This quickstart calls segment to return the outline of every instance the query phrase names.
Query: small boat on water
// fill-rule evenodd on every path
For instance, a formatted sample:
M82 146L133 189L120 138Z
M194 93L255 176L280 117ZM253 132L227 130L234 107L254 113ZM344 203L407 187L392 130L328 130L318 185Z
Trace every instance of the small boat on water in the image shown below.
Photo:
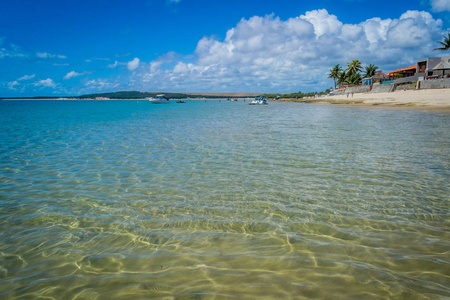
M166 97L162 94L161 94L154 97L147 98L150 103L155 104L169 104L170 102L169 98Z
M181 100L177 100L176 103L187 103L185 101Z
M264 96L260 96L256 98L254 98L256 99L252 101L248 104L251 105L268 105L268 103L265 97Z

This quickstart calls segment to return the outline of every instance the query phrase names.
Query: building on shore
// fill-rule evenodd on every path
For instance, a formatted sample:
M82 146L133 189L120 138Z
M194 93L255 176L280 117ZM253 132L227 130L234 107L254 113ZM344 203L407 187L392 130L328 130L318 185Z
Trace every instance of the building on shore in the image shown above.
M346 93L389 92L395 91L400 85L403 90L415 88L416 89L427 89L450 88L450 55L442 57L430 57L417 60L417 64L409 67L395 70L385 74L380 71L375 75L371 77L362 79L362 84L356 85L340 85L337 89L332 91L330 94L337 95Z
M398 69L385 74L391 79L391 80L396 78L399 74L400 76L400 78L411 77L413 77L416 73L417 65L415 65L405 68Z
M372 85L376 83L381 83L390 80L388 76L381 71L378 72L378 73L371 77L362 79L362 85Z
M442 57L430 57L422 59L417 60L417 64L408 68L400 69L387 73L390 77L394 79L394 83L396 84L413 83L421 80L436 79L449 76L450 72L450 56L446 56ZM402 77L396 78L395 74L402 74Z
M430 57L426 58L417 60L417 66L416 73L420 74L420 76L430 76L434 75L432 69L441 62L442 57Z
M434 76L448 77L446 78L450 77L450 56L445 56L447 57L442 57L441 61L435 66L432 68L433 74L432 76Z

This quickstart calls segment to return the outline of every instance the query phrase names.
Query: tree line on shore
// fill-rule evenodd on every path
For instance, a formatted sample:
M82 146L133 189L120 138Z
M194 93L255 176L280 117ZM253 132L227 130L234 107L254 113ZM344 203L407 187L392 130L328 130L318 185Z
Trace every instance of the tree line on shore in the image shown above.
M304 93L300 91L295 93L281 94L264 94L265 97L270 98L274 98L293 99L298 99L302 98L313 97L316 95L325 95L330 93L330 89L326 89L325 91L317 92L308 92Z
M335 89L337 85L347 84L348 85L355 85L360 84L363 78L372 77L380 71L376 65L372 64L367 65L363 68L362 64L358 59L353 59L352 61L347 63L347 67L348 68L344 69L338 64L331 68L328 75L328 78L332 78L334 81Z

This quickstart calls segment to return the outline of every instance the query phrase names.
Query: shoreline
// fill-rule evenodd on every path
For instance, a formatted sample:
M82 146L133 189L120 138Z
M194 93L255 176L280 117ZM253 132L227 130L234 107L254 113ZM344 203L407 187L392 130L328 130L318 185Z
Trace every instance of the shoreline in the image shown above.
M347 96L348 94L316 98L304 99L280 99L279 101L299 102L332 105L338 105L356 107L375 109L420 109L429 111L444 112L450 113L450 89L425 89L423 90L401 90L393 92L379 93L359 93Z
M315 98L306 98L296 99L290 98L268 99L269 102L284 102L307 103L327 105L334 105L365 108L368 109L395 109L424 110L434 112L439 112L450 113L450 88L444 89L398 90L393 92L377 93L356 93L347 97L347 94ZM146 99L63 99L41 98L37 99L23 98L4 99L3 97L2 101L30 100L65 101L107 101L114 100L141 101L146 101ZM206 100L211 101L226 101L226 98L204 99L194 98L189 101L202 101ZM252 98L244 98L249 101Z

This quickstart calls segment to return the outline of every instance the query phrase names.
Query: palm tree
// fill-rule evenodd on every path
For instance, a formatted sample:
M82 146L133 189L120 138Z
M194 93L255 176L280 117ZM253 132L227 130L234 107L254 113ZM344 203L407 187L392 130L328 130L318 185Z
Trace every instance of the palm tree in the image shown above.
M357 85L361 83L362 77L361 79L361 74L359 73L355 73L351 75L347 78L347 82L352 85Z
M347 76L345 71L340 71L338 76L337 83L338 85L339 83L339 85L347 82Z
M365 67L365 72L366 72L364 77L367 78L374 76L378 71L378 67L376 65L370 64L369 65Z
M330 78L334 79L334 84L336 90L336 85L337 81L339 78L340 74L342 71L342 69L340 65L338 64L332 68L330 69L330 73L328 74L328 78Z
M449 32L447 38L446 36L442 37L444 38L444 41L443 42L439 41L437 42L440 43L443 47L436 48L433 50L438 50L445 51L450 50L450 34Z
M363 70L361 62L358 60L353 59L350 63L347 63L347 67L346 71L348 76L358 73Z

